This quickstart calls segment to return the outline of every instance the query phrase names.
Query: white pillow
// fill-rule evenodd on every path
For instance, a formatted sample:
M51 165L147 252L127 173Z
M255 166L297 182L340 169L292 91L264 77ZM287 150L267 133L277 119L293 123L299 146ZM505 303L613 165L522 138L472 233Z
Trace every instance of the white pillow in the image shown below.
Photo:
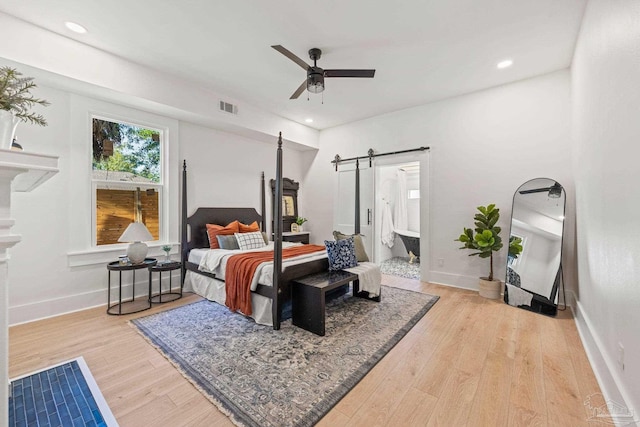
M258 232L239 233L235 233L236 238L239 246L239 249L243 250L256 249L266 246L262 233L258 231Z

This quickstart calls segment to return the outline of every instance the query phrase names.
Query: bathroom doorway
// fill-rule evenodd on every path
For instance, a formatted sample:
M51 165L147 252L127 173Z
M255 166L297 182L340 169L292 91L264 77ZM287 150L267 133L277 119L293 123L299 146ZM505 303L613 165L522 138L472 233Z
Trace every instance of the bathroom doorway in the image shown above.
M419 161L409 161L400 163L376 165L375 170L375 177L376 187L374 209L374 261L381 266L382 273L413 279L421 279L421 252L420 248L421 226L421 166Z

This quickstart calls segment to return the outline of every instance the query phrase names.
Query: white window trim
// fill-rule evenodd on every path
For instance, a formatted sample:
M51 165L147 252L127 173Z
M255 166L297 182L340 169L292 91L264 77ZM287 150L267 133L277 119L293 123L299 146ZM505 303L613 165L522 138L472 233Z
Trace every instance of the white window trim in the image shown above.
M70 233L69 240L68 265L72 267L107 263L116 259L125 252L127 244L120 244L95 246L95 187L92 177L92 118L96 117L156 129L162 132L161 157L162 182L161 207L159 213L160 241L150 242L150 256L161 256L160 246L167 244L175 245L179 240L179 231L178 204L180 167L170 165L179 165L178 156L178 146L179 124L177 120L120 105L71 94L70 98L71 112L71 150L69 157L71 192L69 226ZM175 247L172 253L177 253L179 248Z

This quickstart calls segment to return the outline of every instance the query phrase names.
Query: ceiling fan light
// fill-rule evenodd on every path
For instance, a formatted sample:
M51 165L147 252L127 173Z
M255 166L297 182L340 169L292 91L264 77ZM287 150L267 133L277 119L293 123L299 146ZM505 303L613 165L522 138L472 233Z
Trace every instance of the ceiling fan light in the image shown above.
M307 83L307 90L312 93L320 93L324 91L324 77L321 72L318 72L318 69L312 68L308 74Z
M562 191L562 187L557 186L553 186L549 189L548 196L550 198L560 198L561 196Z
M315 82L317 83L309 83L307 86L308 91L312 93L320 93L324 90L324 86L323 83L319 82Z

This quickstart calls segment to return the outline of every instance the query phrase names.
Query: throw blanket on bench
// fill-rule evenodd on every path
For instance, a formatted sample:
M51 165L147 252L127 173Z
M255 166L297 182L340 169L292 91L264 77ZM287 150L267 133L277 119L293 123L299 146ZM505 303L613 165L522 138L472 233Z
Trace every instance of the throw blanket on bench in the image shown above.
M244 314L248 316L252 314L251 297L251 286L252 280L260 264L273 261L274 257L273 251L263 252L250 252L231 256L227 262L225 278L226 294L225 304L230 310L235 311L239 310ZM283 249L282 254L283 260L292 257L326 250L325 246L317 245L302 245L294 247ZM273 286L279 286L275 282Z
M360 286L360 290L368 292L370 297L376 297L380 295L381 283L381 272L379 267L377 264L370 262L360 262L356 267L344 269L347 271L358 275Z

